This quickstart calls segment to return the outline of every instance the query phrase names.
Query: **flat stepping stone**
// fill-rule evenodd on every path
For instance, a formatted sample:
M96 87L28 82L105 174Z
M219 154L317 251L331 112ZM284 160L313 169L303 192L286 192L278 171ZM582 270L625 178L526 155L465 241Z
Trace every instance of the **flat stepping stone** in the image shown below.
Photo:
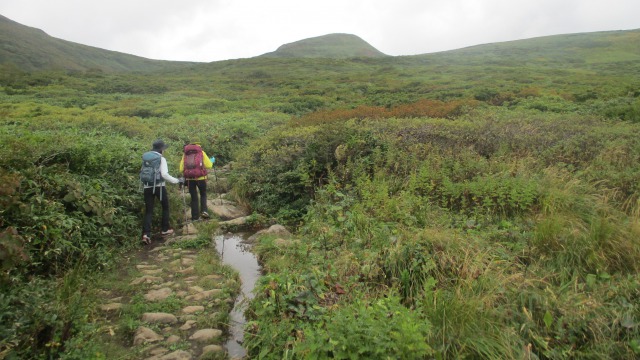
M216 296L222 293L222 289L214 289L206 291L205 291L185 297L185 300L190 301L199 301L211 298Z
M161 269L152 269L154 270L148 269L150 270L141 270L142 273L146 275L156 275L161 273L164 271Z
M240 226L246 224L249 220L250 216L243 216L245 217L241 217L234 219L226 221L219 222L220 227L221 226Z
M204 306L188 306L183 309L182 310L183 314L193 314L204 311Z
M177 318L174 314L164 313L156 312L158 313L144 313L142 316L142 321L148 323L152 323L173 324L178 322Z
M163 300L167 298L173 294L173 290L170 288L163 288L156 290L152 290L146 294L144 296L145 299L149 301L158 301Z
M180 342L181 338L179 336L175 335L171 335L166 339L166 343L170 345L175 344L179 342Z
M134 335L134 345L139 345L149 343L157 342L164 339L163 337L152 330L146 327L140 326L136 331Z
M204 289L202 287L198 286L192 286L188 288L188 291L192 294L200 293L204 291Z
M191 329L196 323L196 320L187 320L179 329L183 331L187 331Z
M239 207L232 204L227 204L225 205L216 205L210 206L211 212L218 217L223 220L230 220L238 218L247 216L248 215L247 211Z
M100 309L103 311L108 312L122 309L123 308L123 304L121 303L114 303L116 302L112 303L106 304L100 306Z
M181 265L184 266L191 266L195 264L195 260L191 258L182 258L181 261Z
M213 344L214 345L208 345L202 348L202 355L209 353L219 353L224 352L224 350L222 346Z
M149 349L148 352L150 355L157 356L161 356L169 352L169 349L166 348L161 346L156 346L156 347Z
M139 278L137 278L132 281L131 281L129 285L138 285L144 283L151 283L162 282L164 278L154 276L146 275Z
M197 331L188 339L199 342L208 342L214 339L220 338L219 337L223 334L222 330L216 329L202 329Z

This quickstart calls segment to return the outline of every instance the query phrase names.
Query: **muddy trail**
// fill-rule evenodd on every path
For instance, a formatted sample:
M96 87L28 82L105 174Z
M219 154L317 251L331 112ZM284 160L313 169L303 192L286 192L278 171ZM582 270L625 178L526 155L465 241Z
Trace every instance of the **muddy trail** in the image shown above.
M213 221L189 223L170 237L155 236L152 242L130 256L119 269L118 279L100 290L103 301L99 306L111 337L118 340L120 348L116 358L177 360L188 359L246 359L246 351L242 346L244 318L243 313L260 273L258 262L244 239L252 233L232 233L226 229L241 229L247 215L246 211L232 201L227 200L220 182L225 180L217 175L215 180L209 179L208 205L212 220L218 220L218 228L215 235L201 235L209 232L201 230ZM190 218L190 210L185 208L185 216ZM187 192L187 207L190 198Z

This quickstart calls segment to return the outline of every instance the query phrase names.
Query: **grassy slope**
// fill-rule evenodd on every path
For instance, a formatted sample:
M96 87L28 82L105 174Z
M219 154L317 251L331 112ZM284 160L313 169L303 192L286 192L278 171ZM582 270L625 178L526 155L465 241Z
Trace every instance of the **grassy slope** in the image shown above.
M187 63L153 60L118 52L106 50L58 39L50 36L41 30L25 26L0 16L0 64L12 63L24 70L30 71L35 70L60 69L71 70L100 70L109 72L118 71L146 71L164 69L180 66L191 65Z

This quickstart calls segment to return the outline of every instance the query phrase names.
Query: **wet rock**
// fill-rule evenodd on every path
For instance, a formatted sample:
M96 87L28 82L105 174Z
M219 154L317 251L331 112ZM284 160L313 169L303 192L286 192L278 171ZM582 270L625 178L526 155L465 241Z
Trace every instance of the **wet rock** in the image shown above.
M140 326L136 331L134 335L134 342L133 340L134 345L139 345L147 343L151 343L163 340L163 337L152 330L148 328Z
M159 356L163 355L169 352L170 351L166 348L161 346L157 346L148 350L148 352L150 355Z
M223 220L230 220L239 218L244 217L248 215L247 211L237 206L231 204L221 205L214 204L210 204L209 209L218 217Z
M109 312L122 309L123 305L122 303L108 303L110 304L105 304L100 306L100 308L102 311Z
M223 221L218 224L221 226L241 226L246 224L249 218L249 216L245 216L241 217L226 221Z
M158 301L163 300L167 298L172 295L173 292L171 288L161 288L163 289L153 290L144 295L144 298L149 301Z
M187 320L179 329L183 331L187 331L191 329L196 323L196 320Z
M183 314L193 314L204 311L204 306L188 306L183 309L182 310Z
M159 313L144 313L142 316L142 321L148 323L153 323L172 324L177 323L178 320L175 315L167 313L161 313L157 312Z
M222 346L218 345L208 345L202 348L202 355L204 355L208 353L222 353L224 350Z
M146 275L139 278L137 278L132 281L131 281L129 285L139 285L143 283L147 283L149 284L163 281L163 278L154 276Z
M172 335L167 338L166 343L170 345L175 344L179 342L180 342L181 338L179 336L175 335Z
M197 331L188 339L199 342L208 342L221 336L222 334L222 330L216 329L202 329Z
M211 298L216 296L222 293L222 289L214 289L206 291L205 291L185 297L186 300L191 301L199 301Z
M286 238L290 238L291 234L283 225L275 224L266 229L261 230L257 232L253 235L248 238L247 241L249 243L254 243L260 236L265 235L274 235Z
M156 275L161 273L164 271L161 269L150 269L146 270L141 270L142 273L146 275Z

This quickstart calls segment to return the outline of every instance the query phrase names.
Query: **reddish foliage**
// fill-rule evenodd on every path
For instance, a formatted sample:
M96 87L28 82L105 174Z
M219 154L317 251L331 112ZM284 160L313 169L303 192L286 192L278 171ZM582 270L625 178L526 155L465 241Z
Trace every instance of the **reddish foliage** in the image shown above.
M423 99L413 103L397 105L389 109L382 107L362 105L352 109L321 110L303 116L293 122L298 125L314 124L319 123L327 123L352 119L356 119L411 118L420 117L443 118L453 118L461 115L464 109L477 106L479 102L475 100L456 100L445 102L437 100Z

